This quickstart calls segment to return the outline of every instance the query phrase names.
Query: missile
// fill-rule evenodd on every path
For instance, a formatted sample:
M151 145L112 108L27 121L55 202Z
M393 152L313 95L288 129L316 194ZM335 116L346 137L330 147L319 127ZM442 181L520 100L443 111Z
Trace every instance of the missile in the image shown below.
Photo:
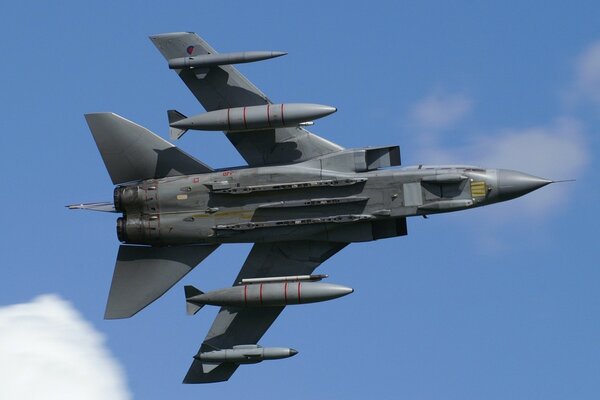
M344 286L326 283L305 281L246 284L218 290L205 293L192 286L185 286L186 304L187 315L193 315L205 305L232 307L266 307L281 306L310 303L325 301L344 296L353 292L353 289Z
M169 69L205 68L224 65L247 63L270 59L286 55L286 52L276 51L248 51L244 52L223 53L213 54L205 54L193 56L175 58L168 60Z
M243 284L267 283L280 282L303 281L319 281L329 277L325 274L317 274L315 275L305 275L285 276L275 277L253 278L249 278L243 279L238 283Z
M174 110L168 110L169 125L171 129L171 137L178 140L188 129L212 131L238 131L268 129L297 126L302 123L324 117L338 111L335 107L317 104L288 103L284 104L271 104L223 109L208 112L188 117Z
M259 345L237 345L230 349L222 349L211 351L198 353L194 359L211 364L227 363L244 364L249 364L258 363L267 360L281 359L291 357L299 353L291 348L285 348L275 347L265 348Z

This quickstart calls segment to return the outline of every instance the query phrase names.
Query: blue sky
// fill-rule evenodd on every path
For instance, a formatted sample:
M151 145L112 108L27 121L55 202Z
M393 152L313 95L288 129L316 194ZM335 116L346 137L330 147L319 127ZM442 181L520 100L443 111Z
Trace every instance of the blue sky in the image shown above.
M597 399L600 392L599 204L600 54L600 5L593 1L417 2L242 2L97 2L21 2L3 4L0 22L2 60L0 67L3 191L2 279L0 306L0 398L162 399L167 398L314 398L507 399ZM229 285L249 252L249 245L223 245L163 298L130 320L106 321L102 318L118 245L114 215L66 211L66 203L111 200L112 186L82 115L96 111L113 111L167 137L166 109L195 114L203 110L146 37L169 31L195 31L220 51L281 50L290 54L274 60L240 66L241 71L276 102L312 102L337 106L339 112L317 122L312 131L346 147L400 144L404 164L452 162L518 169L552 179L576 178L576 182L549 186L516 201L474 210L409 221L408 237L351 245L317 270L330 275L329 281L353 287L356 293L332 302L288 308L262 340L263 345L293 347L301 352L294 358L242 367L227 384L185 386L180 383L217 310L205 309L194 317L184 315L183 283L211 290ZM220 133L188 133L178 145L215 168L243 164L240 156Z

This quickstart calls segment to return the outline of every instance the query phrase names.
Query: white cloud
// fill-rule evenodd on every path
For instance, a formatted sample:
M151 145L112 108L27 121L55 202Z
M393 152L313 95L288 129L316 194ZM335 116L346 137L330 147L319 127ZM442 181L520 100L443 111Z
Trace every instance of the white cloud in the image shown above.
M582 126L578 121L571 118L558 118L548 125L517 130L507 130L496 136L485 138L475 143L474 150L480 152L480 163L487 165L510 169L515 169L553 180L575 179L580 177L590 158L588 147ZM549 212L556 211L567 202L570 193L576 191L576 185L581 185L581 182L555 184L531 194L527 195L517 203L516 211L523 211L532 216L544 216ZM514 207L513 209L506 212L515 212Z
M553 180L577 179L577 182L552 184L520 198L479 210L478 224L468 225L474 230L479 249L488 253L501 253L510 246L494 232L497 227L504 231L507 225L529 227L543 224L551 213L559 213L569 205L569 200L589 184L581 179L594 155L591 150L592 132L585 127L579 107L591 103L600 106L600 40L586 48L576 60L574 75L565 79L565 91L557 94L557 101L563 100L563 109L561 113L544 123L523 127L508 126L475 132L462 130L457 125L472 113L474 101L463 95L430 95L415 103L409 110L412 144L415 148L413 159L426 164L468 164L491 168L512 169Z
M131 397L126 385L124 372L118 363L110 354L104 344L104 338L67 302L55 295L43 295L28 303L0 307L0 399L23 400L27 399L94 400L106 399L117 400L130 399Z
M553 180L571 179L579 177L590 158L585 136L581 123L572 118L563 117L555 120L546 126L538 126L521 129L504 129L495 134L474 136L467 146L459 147L449 147L436 144L421 149L422 158L433 164L451 164L464 163L493 168L503 168L517 170ZM511 208L511 212L522 211L530 215L542 215L548 211L555 209L566 200L568 192L574 184L558 184L529 195L518 201L517 206Z
M466 146L460 147L443 146L436 143L431 148L422 148L422 156L432 163L455 163L459 162L494 167L521 170L557 179L565 179L577 176L588 161L589 157L581 123L573 118L563 117L556 119L546 126L537 126L519 129L512 128L504 129L494 133L473 136Z
M428 96L416 103L412 108L410 113L412 121L420 128L430 130L439 130L447 128L453 125L467 116L470 112L472 108L472 100L463 94L450 94L436 93Z
M576 85L578 93L596 102L600 103L600 41L598 41L589 46L579 57L576 64Z

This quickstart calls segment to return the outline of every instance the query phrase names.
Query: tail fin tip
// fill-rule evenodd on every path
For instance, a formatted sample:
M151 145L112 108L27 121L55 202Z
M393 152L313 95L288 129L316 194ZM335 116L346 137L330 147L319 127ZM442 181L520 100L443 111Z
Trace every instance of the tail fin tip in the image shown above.
M204 293L195 287L190 285L186 285L185 287L184 285L184 290L186 298L187 299L197 295L204 294Z

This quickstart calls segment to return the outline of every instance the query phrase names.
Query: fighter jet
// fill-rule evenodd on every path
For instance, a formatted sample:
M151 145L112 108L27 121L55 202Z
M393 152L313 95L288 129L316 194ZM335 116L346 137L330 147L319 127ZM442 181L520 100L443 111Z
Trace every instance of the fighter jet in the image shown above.
M347 149L307 131L309 123L337 111L334 107L315 104L274 103L232 65L269 59L286 54L274 51L219 53L194 33L166 33L149 38L207 112L188 117L173 109L167 112L171 139L179 139L189 130L222 131L245 160L247 166L215 170L140 125L112 113L93 113L84 115L115 188L112 202L73 205L69 208L122 213L115 224L120 245L104 318L129 318L157 299L224 243L255 243L231 287L205 293L189 285L185 289L188 314L194 314L207 304L221 307L183 382L187 383L227 381L240 365L294 356L295 349L262 347L257 343L286 306L329 300L352 293L352 288L319 282L325 276L312 274L316 268L349 244L407 235L407 218L469 209L513 199L553 182L517 171L456 165L401 167L399 146L390 146Z

